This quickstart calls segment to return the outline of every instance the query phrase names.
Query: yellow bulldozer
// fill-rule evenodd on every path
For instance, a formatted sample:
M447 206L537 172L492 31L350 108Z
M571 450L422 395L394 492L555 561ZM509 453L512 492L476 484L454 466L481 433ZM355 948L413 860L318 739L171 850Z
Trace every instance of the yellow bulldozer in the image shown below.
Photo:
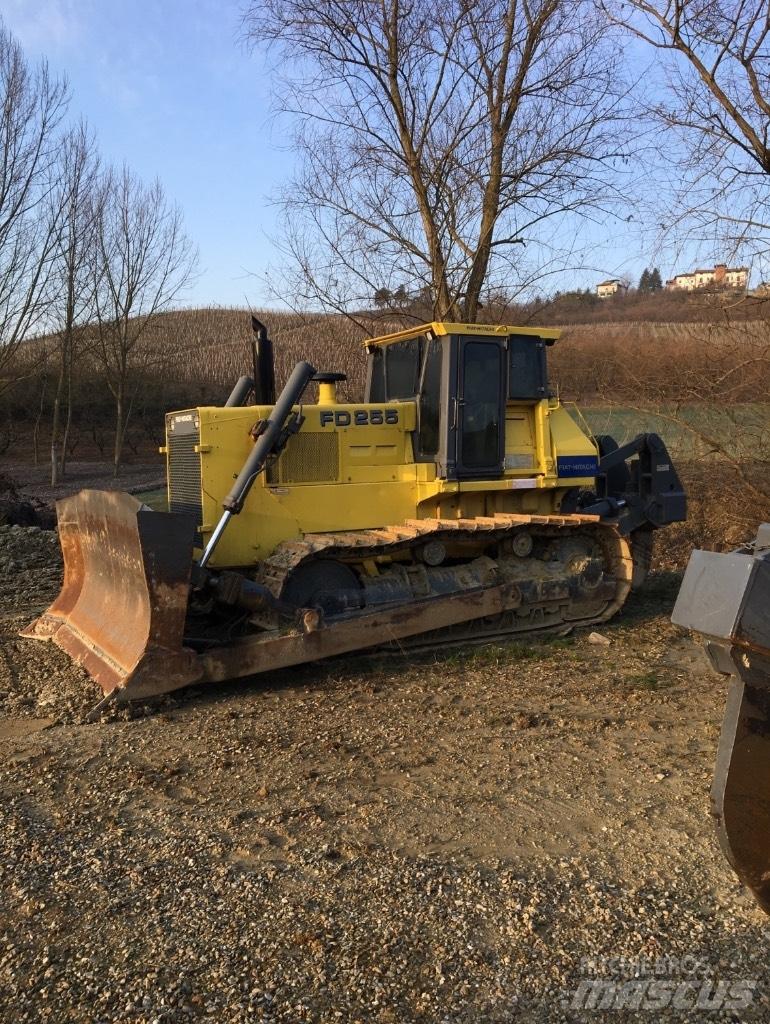
M345 376L299 362L275 399L273 348L264 326L255 320L254 375L240 378L224 407L203 407L171 412L166 417L167 512L153 511L127 493L86 491L58 503L58 527L64 559L64 583L57 599L24 635L53 641L84 666L111 699L144 698L186 686L242 677L352 651L395 644L421 648L570 630L603 622L615 614L648 571L653 530L685 517L685 493L660 437L646 433L619 447L609 436L598 437L549 390L546 355L560 333L549 329L434 322L366 341L367 376L364 402L338 402L337 385ZM312 381L317 382L317 402L302 402Z

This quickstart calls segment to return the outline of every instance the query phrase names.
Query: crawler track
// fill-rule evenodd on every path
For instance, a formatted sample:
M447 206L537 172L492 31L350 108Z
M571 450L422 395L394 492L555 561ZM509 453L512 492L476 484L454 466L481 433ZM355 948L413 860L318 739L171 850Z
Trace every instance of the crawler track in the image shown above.
M401 526L341 533L314 534L280 545L261 567L259 580L280 598L293 574L316 560L342 561L364 574L366 566L385 566L416 560L420 548L428 541L440 541L453 555L455 565L488 554L493 559L496 579L518 586L523 596L521 607L491 619L479 619L397 641L392 647L425 650L440 646L509 639L516 636L564 632L574 627L594 625L610 618L623 605L631 587L633 560L629 541L621 537L616 528L594 516L577 515L549 516L499 514L488 517L452 520L410 520ZM522 532L528 533L539 548L554 551L582 545L601 552L601 576L588 587L567 558L547 560L537 557L520 558L505 552L506 543Z

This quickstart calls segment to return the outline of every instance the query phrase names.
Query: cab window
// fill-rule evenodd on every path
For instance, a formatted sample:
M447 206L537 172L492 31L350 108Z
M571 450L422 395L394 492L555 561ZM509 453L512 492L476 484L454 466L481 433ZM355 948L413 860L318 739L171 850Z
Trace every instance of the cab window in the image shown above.
M498 342L465 340L461 346L462 362L462 395L460 423L460 462L463 467L482 470L498 467L501 461L501 432L503 416L501 378L503 367L503 350Z
M385 363L383 349L379 347L374 347L369 350L368 383L366 401L372 403L384 402L386 394L385 387Z
M545 353L545 345L541 338L523 335L510 335L508 339L508 398L515 400L540 400L547 395L547 383Z
M385 350L385 375L386 401L412 398L417 394L419 376L422 339L416 338L388 345Z
M419 453L424 456L433 456L438 452L439 444L440 402L442 343L434 338L427 343L418 404L418 443Z

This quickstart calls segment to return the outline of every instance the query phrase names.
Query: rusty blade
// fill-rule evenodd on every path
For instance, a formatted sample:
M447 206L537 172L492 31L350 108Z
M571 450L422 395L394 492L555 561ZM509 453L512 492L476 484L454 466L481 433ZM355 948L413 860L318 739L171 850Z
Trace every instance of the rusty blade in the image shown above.
M124 493L86 490L57 503L60 539L64 560L64 580L61 592L46 612L21 633L26 637L52 640L85 668L107 694L120 687L128 699L133 679L150 674L156 678L157 693L178 687L181 677L191 683L199 672L194 654L182 646L192 560L195 524L189 516L151 511L133 496Z
M712 808L723 853L742 881L752 892L765 911L770 912L770 657L735 647L729 653L736 678L732 680L720 736L715 774L711 792Z

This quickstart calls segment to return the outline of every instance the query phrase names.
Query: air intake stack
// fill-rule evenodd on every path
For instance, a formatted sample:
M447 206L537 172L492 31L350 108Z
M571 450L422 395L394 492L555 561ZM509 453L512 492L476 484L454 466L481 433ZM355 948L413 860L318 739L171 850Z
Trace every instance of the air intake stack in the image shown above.
M337 404L337 383L346 381L347 377L345 373L331 372L319 372L312 378L319 384L318 393L318 405L332 405Z

